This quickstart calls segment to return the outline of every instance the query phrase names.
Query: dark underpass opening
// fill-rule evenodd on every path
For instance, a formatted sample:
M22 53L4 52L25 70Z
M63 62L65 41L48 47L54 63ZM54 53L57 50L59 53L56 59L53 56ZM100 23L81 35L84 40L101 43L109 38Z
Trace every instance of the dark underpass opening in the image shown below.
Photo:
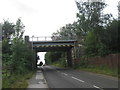
M52 65L61 66L68 67L72 67L72 61L71 50L66 51L62 51L58 50L60 51L53 51L49 52L51 51L47 52L36 52L37 56L36 54L37 66Z
M72 60L72 56L71 51L72 53L72 48L74 48L74 42L76 41L69 40L71 41L66 40L68 41L47 41L35 42L31 42L33 46L33 50L37 53L36 54L39 52L46 52L45 56L45 60L46 64L53 64L54 61L54 65L56 61L57 62L61 64L62 65L69 66L67 67L72 67L73 63ZM36 56L37 58L37 55Z

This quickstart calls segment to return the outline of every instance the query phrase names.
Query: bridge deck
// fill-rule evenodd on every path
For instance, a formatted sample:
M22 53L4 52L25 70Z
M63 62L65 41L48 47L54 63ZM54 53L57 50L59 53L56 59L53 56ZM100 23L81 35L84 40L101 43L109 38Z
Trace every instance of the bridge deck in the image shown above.
M74 47L75 42L78 42L75 40L59 40L57 41L31 41L31 43L33 47L33 49L37 49L35 50L40 52L43 51L65 51L69 50L73 47Z

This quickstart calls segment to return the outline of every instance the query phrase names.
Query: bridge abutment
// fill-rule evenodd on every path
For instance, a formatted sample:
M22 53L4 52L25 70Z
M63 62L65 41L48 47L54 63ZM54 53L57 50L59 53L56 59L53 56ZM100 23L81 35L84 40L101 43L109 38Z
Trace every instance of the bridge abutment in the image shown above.
M68 52L67 50L67 61L68 67L73 67L72 57L71 48Z
M27 43L27 44L32 51L32 56L33 54L32 59L31 66L32 70L36 70L37 68L37 54L36 50L33 49L33 43L30 42L29 37L30 36L25 36L24 40L25 38L25 43Z

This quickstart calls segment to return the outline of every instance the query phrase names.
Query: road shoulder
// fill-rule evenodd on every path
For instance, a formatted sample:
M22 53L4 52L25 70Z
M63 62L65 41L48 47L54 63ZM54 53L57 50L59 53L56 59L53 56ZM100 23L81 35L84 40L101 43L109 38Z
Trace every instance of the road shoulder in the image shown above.
M32 78L28 80L28 85L27 90L29 90L31 88L48 88L48 86L43 74L44 73L40 70L37 70L36 74L34 74Z

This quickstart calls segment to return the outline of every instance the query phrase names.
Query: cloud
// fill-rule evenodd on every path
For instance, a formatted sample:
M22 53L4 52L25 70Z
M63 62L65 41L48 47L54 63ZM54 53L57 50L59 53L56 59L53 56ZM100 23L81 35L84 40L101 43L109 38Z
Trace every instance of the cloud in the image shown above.
M33 14L39 12L33 7L34 5L33 6L29 5L29 2L26 3L22 0L21 1L17 0L13 0L14 7L16 8L18 12L26 14Z

